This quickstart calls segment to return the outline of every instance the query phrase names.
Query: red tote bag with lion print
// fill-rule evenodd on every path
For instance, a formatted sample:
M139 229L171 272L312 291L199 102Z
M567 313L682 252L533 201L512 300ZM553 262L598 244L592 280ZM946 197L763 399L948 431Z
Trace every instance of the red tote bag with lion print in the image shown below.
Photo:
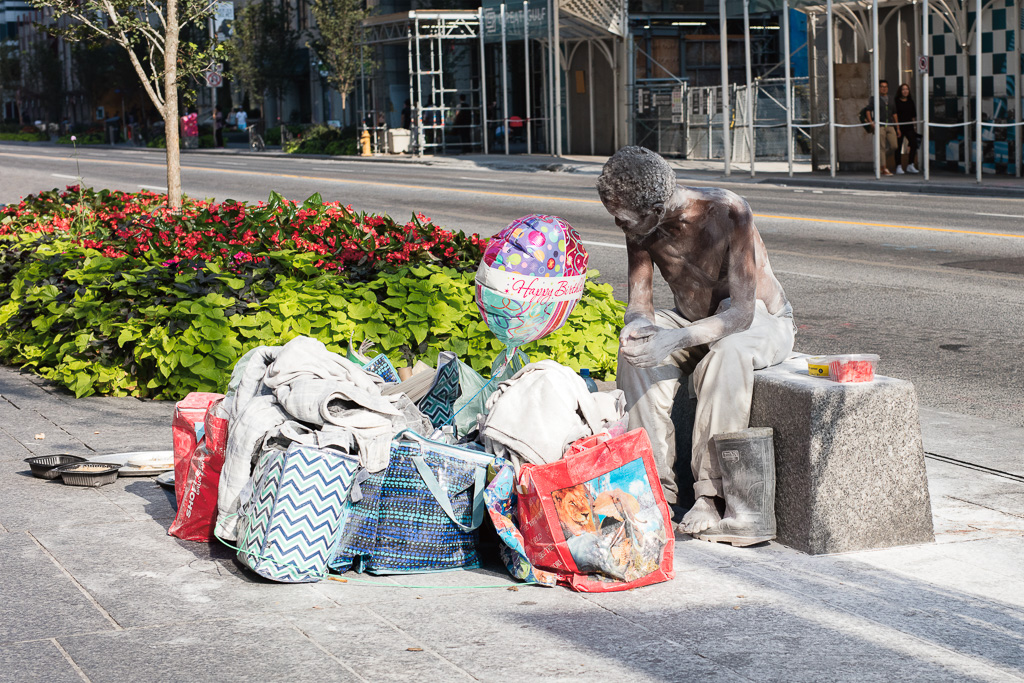
M535 567L558 574L559 581L580 592L609 592L629 589L673 579L674 534L670 515L653 458L650 441L644 429L637 429L617 437L592 436L574 443L561 461L544 465L524 465L519 473L518 518L527 557Z

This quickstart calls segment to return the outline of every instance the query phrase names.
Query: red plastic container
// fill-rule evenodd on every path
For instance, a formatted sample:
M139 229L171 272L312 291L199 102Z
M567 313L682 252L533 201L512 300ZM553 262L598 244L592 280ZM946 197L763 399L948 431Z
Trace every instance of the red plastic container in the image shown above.
M873 381L875 366L880 357L875 354L844 354L828 356L829 378L834 381L843 383L866 382Z

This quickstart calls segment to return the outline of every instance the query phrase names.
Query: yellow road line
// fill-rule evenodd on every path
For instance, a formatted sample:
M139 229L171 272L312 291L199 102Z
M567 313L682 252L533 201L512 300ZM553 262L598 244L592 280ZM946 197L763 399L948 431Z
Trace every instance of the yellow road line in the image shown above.
M341 178L300 175L240 169L213 168L190 166L183 166L187 170L253 176L262 176L347 184L415 190L443 191L477 195L549 201L600 204L599 200L591 199L508 193L465 188L440 188L429 186L389 183ZM886 228L890 229L924 231L992 237L1002 237L1024 239L1024 234L1018 234L920 226L914 226L820 218L814 218L761 214L754 213L755 218ZM164 164L158 164L98 159L80 158L79 162L133 166L156 167L162 168ZM71 157L58 157L39 155L6 153L0 152L0 156L70 161Z

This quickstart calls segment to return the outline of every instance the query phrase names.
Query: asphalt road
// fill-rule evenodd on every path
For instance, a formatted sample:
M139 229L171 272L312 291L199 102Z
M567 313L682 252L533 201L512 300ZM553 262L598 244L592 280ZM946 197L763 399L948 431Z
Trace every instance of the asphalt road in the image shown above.
M923 406L1024 425L1024 200L788 188L762 184L722 184L742 194L750 202L774 268L795 308L798 325L797 350L811 353L872 352L881 355L880 373L913 380ZM301 199L315 192L365 211L386 212L401 220L418 211L447 227L491 235L519 216L535 212L561 215L582 233L591 254L591 266L625 298L625 256L622 237L596 198L593 175L492 169L459 160L439 165L188 154L183 157L183 188L192 196L261 200L274 188L288 198ZM67 148L0 145L0 203L16 201L25 194L76 182L79 173L87 185L133 190L143 187L162 191L165 181L162 153L144 151L97 149L81 150L76 161ZM655 296L658 307L672 305L666 286Z

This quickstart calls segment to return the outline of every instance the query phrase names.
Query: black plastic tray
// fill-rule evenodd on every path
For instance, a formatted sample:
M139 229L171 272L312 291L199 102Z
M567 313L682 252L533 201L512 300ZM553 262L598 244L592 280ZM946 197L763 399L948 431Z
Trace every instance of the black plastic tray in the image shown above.
M108 463L88 462L84 463L73 463L62 465L57 468L65 484L74 486L97 487L112 483L118 478L118 470L121 465ZM90 469L86 472L75 472L69 471L84 465Z
M51 480L60 476L60 472L57 470L58 466L86 461L86 458L68 454L52 454L54 455L41 456L26 458L25 462L29 464L33 475L39 478Z

